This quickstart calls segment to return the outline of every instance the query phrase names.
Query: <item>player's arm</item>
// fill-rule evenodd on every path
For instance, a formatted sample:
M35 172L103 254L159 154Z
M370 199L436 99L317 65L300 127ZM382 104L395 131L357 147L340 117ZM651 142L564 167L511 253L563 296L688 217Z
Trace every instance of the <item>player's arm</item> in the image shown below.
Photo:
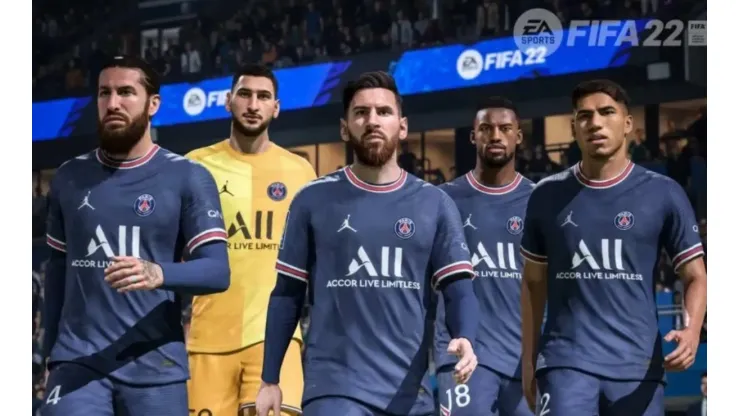
M442 292L445 305L446 323L452 339L464 338L473 343L477 333L479 321L479 304L473 288L472 279L474 272L470 259L470 254L466 244L459 212L451 198L445 193L440 191L442 196L440 200L437 230L434 239L432 257L432 264L434 272L432 279L433 287Z
M663 238L666 250L671 258L675 270L682 280L684 285L684 300L688 320L686 329L694 333L698 339L700 335L706 311L707 297L707 277L704 259L704 250L694 212L684 191L677 184L673 183L668 193L670 204L667 209L666 221L663 231Z
M63 216L59 196L59 183L61 179L58 174L52 182L47 198L48 202L47 231L46 240L51 249L50 257L46 267L46 275L43 289L44 295L42 318L45 329L43 340L42 353L44 359L48 358L57 338L60 319L64 302L66 266L66 242Z
M185 178L180 225L185 242L184 261L159 263L162 270L163 288L191 295L201 295L222 292L229 288L230 280L230 273L226 243L227 239L217 187L212 176L203 166L194 163L188 168L189 176Z
M529 200L525 220L525 225L520 250L524 260L524 264L520 302L522 322L522 359L530 365L535 362L547 299L547 257L546 246L538 211L543 207L542 202L537 201L538 192L535 190Z
M299 193L292 202L286 220L276 267L278 274L276 285L272 291L268 305L263 362L262 379L265 384L274 385L279 383L280 370L286 353L295 330L299 322L306 292L306 287L309 277L308 273L315 254L312 248L312 242L310 222L310 213L305 200L305 194Z
M684 300L687 317L686 327L690 330L700 335L705 317L707 304L707 277L704 259L700 256L686 262L679 267L677 271L682 280L684 287Z

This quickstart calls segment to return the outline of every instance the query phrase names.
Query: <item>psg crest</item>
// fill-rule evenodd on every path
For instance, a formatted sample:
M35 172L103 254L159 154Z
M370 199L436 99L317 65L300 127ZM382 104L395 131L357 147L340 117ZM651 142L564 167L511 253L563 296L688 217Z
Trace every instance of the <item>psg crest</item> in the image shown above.
M270 198L275 201L282 201L287 195L287 189L285 185L281 182L274 182L268 186L267 193Z
M402 239L407 239L413 236L415 232L415 223L410 219L405 217L398 220L395 224L394 230L397 236Z
M152 195L147 194L143 194L137 198L134 204L134 209L137 215L144 217L148 216L154 211L155 205L155 201Z
M623 211L616 215L614 220L614 224L618 229L623 230L628 230L632 228L634 224L634 217L632 213L628 211Z
M519 235L523 230L523 219L518 216L513 216L507 220L506 228L509 233L513 235Z

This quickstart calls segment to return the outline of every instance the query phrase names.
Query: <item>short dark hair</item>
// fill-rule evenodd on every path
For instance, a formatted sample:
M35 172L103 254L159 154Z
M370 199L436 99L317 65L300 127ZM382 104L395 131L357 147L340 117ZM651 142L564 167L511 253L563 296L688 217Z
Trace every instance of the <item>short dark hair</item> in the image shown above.
M516 106L512 101L505 97L501 96L491 96L483 99L484 100L479 101L476 107L476 112L487 109L491 109L495 108L500 109L506 109L512 111L516 117L517 121L520 119L519 112Z
M702 380L703 378L707 378L707 371L703 371L701 375Z
M122 68L137 69L141 71L143 75L141 81L148 95L160 94L161 78L159 73L144 59L135 55L116 55L105 60L101 68L101 72L106 69L113 68Z
M592 94L601 93L608 95L615 101L622 104L629 109L630 99L625 89L620 85L613 81L605 79L584 81L576 86L572 93L572 105L573 109L576 109L579 101L583 98Z
M267 66L260 64L248 64L243 66L235 72L232 79L231 87L232 91L242 76L261 77L268 78L272 82L275 96L276 98L278 95L278 82L272 70Z
M343 108L345 116L355 95L361 90L379 88L391 91L395 96L397 106L400 116L402 113L402 99L394 79L391 75L383 71L374 71L361 74L357 79L348 82L343 91Z

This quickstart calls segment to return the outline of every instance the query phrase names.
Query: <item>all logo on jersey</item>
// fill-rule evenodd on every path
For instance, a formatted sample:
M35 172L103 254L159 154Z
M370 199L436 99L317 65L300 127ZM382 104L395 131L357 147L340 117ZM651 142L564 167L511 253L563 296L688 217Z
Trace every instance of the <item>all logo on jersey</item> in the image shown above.
M408 280L404 274L403 263L404 255L403 248L397 247L382 246L376 251L360 246L355 256L350 259L345 278L328 280L326 288L365 288L421 290L421 284L413 280Z
M398 220L395 224L394 229L397 236L402 239L407 239L413 236L415 232L415 223L409 218L405 217Z
M284 200L287 195L287 188L285 184L281 182L274 182L268 186L267 193L270 198L275 201L280 201Z
M242 250L246 249L259 250L277 250L280 244L263 240L272 240L275 226L274 221L274 211L267 211L257 210L254 215L251 229L247 218L239 210L227 230L228 239L227 244L228 248L232 250Z
M614 224L618 229L623 230L627 230L631 229L634 225L634 217L632 213L628 211L623 211L616 215L614 220Z
M74 259L70 262L72 267L89 268L105 268L112 264L111 258L117 256L131 256L140 258L141 238L141 228L137 226L128 227L124 225L118 226L117 234L107 233L103 230L102 226L98 225L95 230L95 233L90 240L87 246L87 252L84 258L80 259Z
M514 243L510 243L497 242L493 258L483 243L479 242L472 255L471 262L475 270L476 277L485 277L513 279L521 279L521 274L517 262L519 258L515 249Z
M598 246L589 246L584 240L580 240L577 247L574 251L569 270L556 273L556 279L560 279L571 280L575 279L594 280L635 280L639 281L643 280L643 274L629 271L631 262L625 260L623 243L623 239L600 239Z
M517 216L513 216L508 219L506 226L507 231L511 234L516 235L520 234L523 230L524 223L521 217Z
M153 196L149 194L141 194L136 200L134 204L134 209L136 214L140 216L144 217L148 216L153 213L155 206L155 200Z

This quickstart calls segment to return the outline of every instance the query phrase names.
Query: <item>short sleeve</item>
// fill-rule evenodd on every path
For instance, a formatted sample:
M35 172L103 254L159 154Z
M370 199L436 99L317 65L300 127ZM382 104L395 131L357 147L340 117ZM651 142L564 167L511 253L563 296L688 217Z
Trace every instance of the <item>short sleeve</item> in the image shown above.
M304 282L308 282L309 275L308 270L310 268L311 244L310 212L306 193L300 190L291 203L287 214L276 265L276 270L282 274Z
M522 256L528 261L535 263L546 264L547 260L546 242L544 238L544 225L542 209L548 205L542 202L543 196L543 189L536 187L533 191L528 202L524 222L524 227L520 249Z
M676 183L672 181L668 189L668 197L665 199L667 203L663 232L663 246L672 260L672 264L676 270L682 265L694 258L704 255L704 249L699 233L699 229L693 209L684 190Z
M438 213L437 228L434 238L431 260L433 272L432 279L432 285L436 289L443 280L451 276L461 273L466 273L473 277L474 271L470 258L470 253L466 243L459 211L451 198L444 192L439 189L440 201Z
M48 207L46 231L47 231L46 238L47 244L52 248L61 252L66 253L66 240L62 208L60 198L60 188L61 177L58 173L51 182L50 189L47 195L47 203Z
M215 241L227 242L227 234L225 230L220 200L215 182L212 176L205 167L195 162L188 161L188 174L184 184L181 221L180 225L182 234L186 242L185 255L189 255L201 245Z

